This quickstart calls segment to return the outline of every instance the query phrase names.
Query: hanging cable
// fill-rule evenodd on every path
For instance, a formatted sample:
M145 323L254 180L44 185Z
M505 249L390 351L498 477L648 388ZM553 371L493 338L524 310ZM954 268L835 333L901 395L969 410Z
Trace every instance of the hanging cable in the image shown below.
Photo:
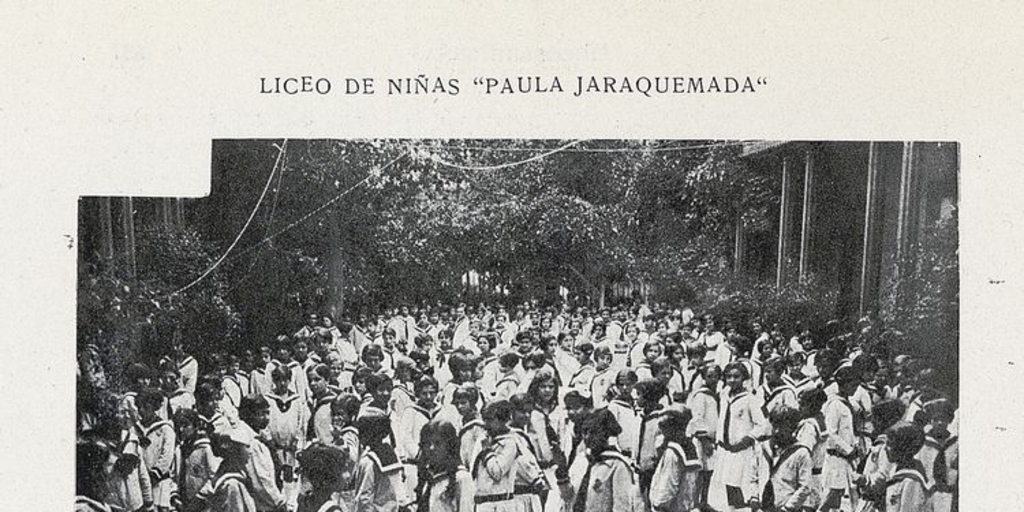
M582 140L574 140L555 149L534 156L521 161L489 166L467 166L447 161L435 155L430 159L435 163L456 169L473 171L486 170L495 170L512 167L539 160L560 152L584 141Z
M287 139L284 139L281 145L274 165L261 194L256 204L242 228L234 240L223 254L208 268L199 276L191 282L183 287L169 294L169 296L175 296L191 288L200 282L213 272L228 256L240 240L248 228L263 202L269 189L274 177L277 172L287 146Z
M735 140L701 144L654 147L649 148L639 147L611 148L596 148L570 147L561 149L562 152L571 153L639 153L650 152L654 153L684 151L703 149L711 149L742 145L750 143L750 140ZM452 144L446 144L441 147L448 149L499 153L516 152L538 152L540 148L483 146L472 146Z
M239 252L236 253L232 258L240 257L256 249L266 243L281 235L316 215L324 210L374 177L379 177L386 170L396 163L409 153L403 153L386 164L377 172L370 172L366 177L328 201L305 215L269 236Z

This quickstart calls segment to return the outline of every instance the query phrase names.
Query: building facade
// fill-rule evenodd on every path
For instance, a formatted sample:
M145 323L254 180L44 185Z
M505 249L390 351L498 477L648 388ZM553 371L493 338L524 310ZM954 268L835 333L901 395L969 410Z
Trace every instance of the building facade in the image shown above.
M733 270L783 287L792 280L817 279L837 290L837 316L849 318L876 315L885 302L907 294L883 294L886 282L899 282L898 276L916 262L918 239L927 228L955 216L959 200L959 146L950 142L900 142L878 141L854 142L766 141L745 144L742 155L748 167L771 177L777 188L778 206L769 231L749 232L739 219L736 223Z

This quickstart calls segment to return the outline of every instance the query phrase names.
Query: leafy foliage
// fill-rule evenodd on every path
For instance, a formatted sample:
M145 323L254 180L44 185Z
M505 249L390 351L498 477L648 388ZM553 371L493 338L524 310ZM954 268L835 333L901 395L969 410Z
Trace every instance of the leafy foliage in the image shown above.
M224 346L236 341L241 331L240 315L226 299L226 283L222 276L212 276L197 286L175 296L170 295L212 264L211 250L215 245L202 241L195 231L168 232L157 230L143 230L136 234L137 276L128 275L123 268L109 265L94 265L87 269L78 284L78 339L81 344L96 344L112 360L152 359L166 351L166 343L180 326L188 330L180 333L187 344L195 348L201 346ZM107 364L107 368L117 371L123 368L124 364ZM115 383L121 377L115 373L112 378Z

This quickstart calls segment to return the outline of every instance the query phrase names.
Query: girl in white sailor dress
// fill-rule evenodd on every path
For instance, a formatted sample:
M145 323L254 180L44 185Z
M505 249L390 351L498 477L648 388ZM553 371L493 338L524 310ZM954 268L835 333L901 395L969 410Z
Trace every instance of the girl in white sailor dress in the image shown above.
M150 388L142 391L139 396L137 402L140 411L141 423L144 429L141 441L143 463L149 471L154 505L161 511L169 511L171 507L171 495L174 488L174 468L176 444L176 434L172 421L159 418L158 411L163 407L163 397L159 391Z
M335 447L317 443L309 447L299 454L299 458L302 468L304 479L310 484L311 489L301 497L297 512L346 512L348 503L343 503L343 497L339 490L344 484L345 460L346 454L341 450Z
M785 364L782 359L776 357L768 360L764 366L764 383L761 387L760 392L764 407L763 412L767 418L782 410L799 410L799 404L795 388L784 380Z
M760 400L744 389L744 382L749 378L746 366L739 362L732 362L725 367L724 375L726 388L721 399L721 412L718 426L716 480L725 486L726 499L729 509L733 510L746 508L749 499L757 494L757 476L754 470L755 446L757 441L766 439L770 433L770 427L762 411Z
M567 416L563 407L558 404L558 386L554 373L546 369L538 370L529 388L528 394L535 405L530 417L527 431L531 434L536 443L536 452L540 466L549 482L556 481L555 472L557 466L566 464L565 448ZM547 500L544 504L545 510L553 512L561 509L561 498L554 493L549 493Z
M223 459L212 480L200 494L207 498L208 510L220 512L257 512L255 504L246 486L245 466L248 456L248 447L252 439L246 430L220 423L212 441L214 454Z
M474 498L476 493L474 481L469 471L459 463L459 439L454 426L449 422L442 420L432 420L424 426L420 433L421 445L420 451L428 480L423 493L418 502L417 512L474 512L475 504Z
M899 423L888 431L887 453L890 460L895 465L895 469L888 482L885 495L885 511L890 512L929 512L928 502L930 497L930 488L925 478L922 464L914 458L924 443L924 435L919 426L908 423Z
M356 426L364 446L356 469L355 480L355 498L351 508L352 512L396 512L399 506L398 499L405 492L402 486L402 475L403 467L391 446L383 442L391 433L390 421L386 415L370 414L356 419Z
M512 405L504 399L488 404L482 414L487 435L471 469L476 488L475 502L477 512L517 512L517 505L514 499L515 469L516 457L518 453L518 443L509 429L512 412Z
M853 484L854 476L854 461L859 455L853 422L853 410L848 398L858 384L852 368L847 366L836 371L834 378L838 389L837 394L830 397L824 408L826 438L825 440L826 454L822 470L823 511L834 510L851 510L857 506L856 489Z
M331 444L333 440L332 418L330 404L337 398L328 387L328 380L330 376L330 368L323 364L317 364L309 368L307 374L310 390L314 403L310 413L310 417L305 439L309 442L316 441L326 444Z
M599 409L586 421L584 430L589 434L586 440L590 453L588 457L590 463L584 475L571 512L630 512L643 507L639 494L636 475L630 459L609 443L609 439L618 435L621 430L613 415L605 409Z
M693 414L686 408L681 410L670 409L664 413L660 426L664 436L664 448L653 477L649 496L652 509L656 512L690 511L698 506L697 479L701 467L696 440L686 435L686 429Z

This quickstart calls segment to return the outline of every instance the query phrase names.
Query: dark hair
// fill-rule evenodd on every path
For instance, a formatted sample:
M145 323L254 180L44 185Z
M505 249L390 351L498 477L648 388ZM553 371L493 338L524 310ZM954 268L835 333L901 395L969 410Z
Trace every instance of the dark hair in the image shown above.
M489 348L493 350L497 345L497 337L491 332L480 334L477 338L477 342L481 339L485 340L488 344Z
M272 381L279 381L286 380L290 381L292 378L292 373L291 368L285 365L278 365L272 370L271 375Z
M383 360L383 349L379 345L373 344L369 344L365 346L364 345L361 356L361 360L365 362L368 356L375 356Z
M372 447L378 445L391 434L391 422L388 416L381 414L369 414L358 417L354 423L359 433L359 437L363 441L365 445Z
M584 431L589 435L607 439L607 438L621 434L622 429L615 417L607 408L602 408L593 412L587 419L584 425Z
M665 386L662 382L652 378L645 378L637 383L634 388L638 396L649 402L659 402L665 395L667 391Z
M148 387L141 390L137 396L136 403L139 410L156 411L163 405L165 398L163 394L157 389L153 387Z
M177 429L187 425L195 427L199 427L199 415L194 409L186 408L179 408L173 415L172 420Z
M948 421L952 421L954 414L954 408L950 402L944 398L939 398L928 401L923 405L923 409L928 415L929 419L938 419Z
M662 414L662 418L659 424L666 439L676 442L682 441L685 436L685 432L688 425L692 418L692 413L689 408L684 407L680 409L670 408L665 410Z
M419 349L415 349L410 351L408 357L416 363L429 362L429 354Z
M842 385L859 381L859 377L851 366L844 366L839 368L834 372L833 377L837 384Z
M905 463L911 461L915 455L919 452L924 443L925 437L922 429L917 425L905 422L900 422L886 430L887 440L886 445L891 449L893 462L900 463Z
M506 423L510 421L512 416L513 408L512 404L508 400L500 399L486 405L482 412L482 416L494 418L501 422Z
M215 400L220 391L218 387L213 384L208 382L204 382L196 387L195 396L197 404L201 404Z
M478 389L474 383L464 383L457 386L453 393L453 401L464 399L474 406L480 400L480 394Z
M862 353L855 358L852 363L853 370L855 371L856 375L861 376L866 372L878 372L879 366L877 359L873 355L866 353Z
M519 354L515 352L511 351L507 352L499 357L499 366L506 368L513 368L518 365L521 358Z
M606 345L600 345L595 348L593 356L595 359L602 357L606 355L610 357L612 356L611 348Z
M583 353L588 357L592 355L594 351L594 347L592 343L584 341L576 345L575 349Z
M742 335L735 335L729 338L729 343L736 347L737 352L740 354L750 354L753 344L753 343L750 339Z
M727 364L723 371L723 375L728 373L732 371L739 371L741 376L742 380L746 380L750 378L749 372L746 366L742 362L736 361Z
M351 393L345 393L336 397L331 403L331 411L332 415L339 414L345 414L351 422L357 417L362 404L360 397Z
M374 371L369 368L365 366L360 366L353 374L352 380L353 384L358 383L365 383L370 376L374 374Z
M414 388L416 393L418 393L423 389L427 387L433 387L436 392L439 388L439 385L436 379L429 375L424 375L416 382Z
M329 366L325 364L321 363L317 363L310 367L307 371L307 375L310 373L315 373L321 377L325 380L329 381L331 378L331 371Z
M684 351L683 347L679 343L678 341L673 341L675 342L666 343L664 347L663 356L666 357L670 357L679 352ZM677 332L673 334L678 334Z
M785 373L786 368L786 364L782 357L775 356L767 360L764 364L764 371L772 370L781 373Z
M592 398L588 396L583 396L578 390L571 390L563 397L563 402L566 409L579 407L580 408L591 409L593 406L593 402Z
M538 349L533 351L526 356L525 360L538 369L544 367L548 361L547 356L544 352Z
M554 372L546 368L537 371L533 379L528 386L527 393L533 401L535 407L539 407L545 405L552 407L556 406L558 401L558 380ZM542 404L540 401L539 389L541 385L550 381L556 387L548 404Z
M788 426L792 429L796 428L802 418L800 412L796 410L784 407L777 410L773 411L769 419L771 424L774 428L778 429L782 426Z
M652 375L657 375L667 368L671 368L672 364L670 360L664 355L657 358L652 362L650 364Z
M509 397L508 401L511 404L514 411L528 413L533 410L533 401L526 393L516 393Z
M422 347L428 344L432 343L433 338L427 334L418 334L414 339L414 344L418 347Z
M142 363L133 363L128 366L125 372L126 377L133 382L145 378L153 378L153 373L149 366Z
M903 404L897 399L886 399L880 401L873 406L871 413L875 428L880 432L884 432L897 423L901 419L904 412Z
M634 385L638 382L638 378L636 374L633 370L627 369L621 369L616 375L615 382L614 380L615 385L619 385L623 381L628 381L628 385Z
M375 393L381 388L386 386L393 387L393 382L391 378L385 374L381 373L376 373L369 375L366 379L366 389L368 392Z
M422 427L420 434L420 454L426 453L426 448L432 440L439 448L442 454L435 465L428 464L425 459L421 463L422 469L429 469L431 473L436 474L447 475L448 485L441 497L448 501L452 500L455 489L455 481L456 473L461 463L461 441L455 426L449 422L442 419L435 418ZM429 474L426 470L422 472Z
M257 394L257 395L246 396L241 399L238 409L239 418L247 424L251 424L256 415L259 411L269 409L269 402L262 396Z
M687 346L687 357L691 359L702 359L706 356L707 352L707 347L700 343L695 343Z
M296 456L301 467L302 473L312 485L314 489L338 487L344 480L344 469L347 464L345 452L336 447L317 442L299 452Z
M805 417L809 417L818 414L822 407L827 400L827 395L824 390L817 388L811 388L801 392L799 395L799 401L802 409L805 413Z
M448 366L454 380L458 381L460 372L473 368L472 354L466 350L458 349L452 353L448 359Z
M806 363L806 354L800 351L790 353L786 357L786 363L788 367L794 364L802 364Z

